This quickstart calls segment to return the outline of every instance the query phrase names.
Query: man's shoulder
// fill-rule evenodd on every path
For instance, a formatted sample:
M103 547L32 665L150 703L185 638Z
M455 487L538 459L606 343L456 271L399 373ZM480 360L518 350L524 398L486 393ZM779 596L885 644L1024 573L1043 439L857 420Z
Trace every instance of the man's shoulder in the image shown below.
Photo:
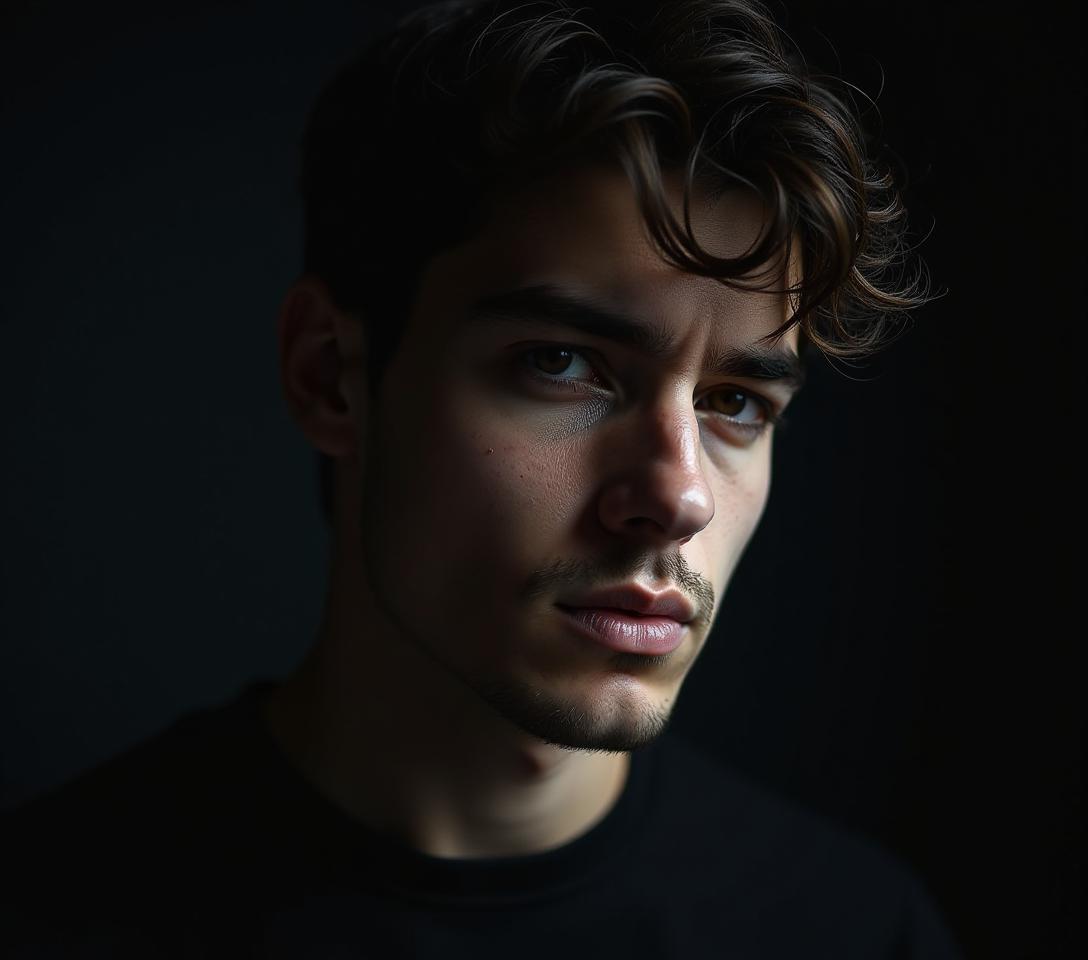
M927 886L911 865L879 841L791 797L680 734L672 733L662 754L657 785L661 813L672 820L658 831L657 856L664 856L676 874L702 879L707 899L766 917L788 917L797 930L842 927L877 943L894 931L906 956L912 956L913 940L933 945L934 957L956 956Z
M673 732L668 736L666 749L662 751L658 786L660 801L668 808L681 808L685 815L669 828L674 837L678 833L693 842L701 837L703 849L728 847L734 859L750 860L766 871L789 864L794 871L805 865L851 864L857 869L889 876L911 872L904 861L876 840L786 794L783 790L749 773L685 735Z
M768 780L745 770L735 762L685 733L671 731L665 736L661 762L670 779L669 784L684 784L697 778L704 787L704 796L713 800L713 811L718 812L724 803L732 812L755 811L777 820L795 820L814 829L825 827L840 829L834 821L792 797Z

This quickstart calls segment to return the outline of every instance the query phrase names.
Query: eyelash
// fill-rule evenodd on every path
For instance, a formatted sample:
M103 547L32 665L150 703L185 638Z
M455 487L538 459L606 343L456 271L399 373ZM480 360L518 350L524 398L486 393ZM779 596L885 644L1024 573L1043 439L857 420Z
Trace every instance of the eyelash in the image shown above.
M533 378L562 392L599 393L596 389L585 385L584 381L557 379L558 375L550 375L534 367L532 363L532 357L544 350L553 349L579 356L596 369L590 358L590 352L570 345L557 343L539 344L523 353L519 357ZM771 426L780 427L786 422L784 416L776 412L772 403L757 394L736 386L728 386L728 390L745 396L761 407L764 417L760 423L750 423L734 419L725 414L718 414L733 426L755 440Z

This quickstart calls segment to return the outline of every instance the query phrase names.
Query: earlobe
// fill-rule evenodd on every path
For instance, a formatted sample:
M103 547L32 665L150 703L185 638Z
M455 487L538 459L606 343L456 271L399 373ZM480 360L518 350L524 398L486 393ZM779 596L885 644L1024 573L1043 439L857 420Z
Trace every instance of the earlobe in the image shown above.
M359 428L366 415L366 402L363 329L360 319L349 315L336 304L322 279L308 274L296 280L284 297L277 323L278 352L281 383L290 413L314 448L334 457L350 456L356 449Z

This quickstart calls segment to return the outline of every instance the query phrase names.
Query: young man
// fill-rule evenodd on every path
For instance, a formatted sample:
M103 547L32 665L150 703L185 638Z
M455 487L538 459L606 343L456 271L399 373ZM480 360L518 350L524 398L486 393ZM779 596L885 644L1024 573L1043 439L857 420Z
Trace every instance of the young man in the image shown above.
M956 952L921 883L894 857L747 781L665 731L683 683L707 641L732 573L758 523L768 495L774 426L803 380L803 351L857 352L874 347L891 319L921 298L916 288L889 289L900 211L889 184L872 173L852 114L789 59L765 10L746 2L566 6L560 4L442 3L413 15L331 82L314 111L305 139L306 269L284 299L278 327L281 379L293 418L322 457L332 548L326 608L309 656L285 681L253 683L234 703L185 718L167 732L9 818L20 943L190 956L474 956L821 957L954 957Z

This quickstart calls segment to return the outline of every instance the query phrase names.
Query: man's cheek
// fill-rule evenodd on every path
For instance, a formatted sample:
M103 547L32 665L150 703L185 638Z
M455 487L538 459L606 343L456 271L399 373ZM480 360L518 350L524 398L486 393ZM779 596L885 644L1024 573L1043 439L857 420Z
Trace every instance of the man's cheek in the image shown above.
M558 439L544 426L554 426L555 417L541 418L498 414L494 407L473 395L462 403L449 403L426 432L443 440L420 451L423 468L417 472L426 478L440 501L442 510L455 510L480 528L477 535L483 535L485 526L501 536L507 531L517 536L540 535L566 517L581 488L577 475L586 454L577 438L564 434Z
M495 525L506 525L526 532L545 523L555 508L560 486L557 480L557 467L554 460L549 460L528 444L514 440L504 442L496 440L487 448L471 486L485 502L491 519Z
M471 540L465 547L491 568L497 582L517 581L546 561L562 555L565 549L563 539L569 527L568 504L570 493L554 460L539 459L526 444L494 440L475 461L475 469L463 475L465 507L461 515L463 536Z

